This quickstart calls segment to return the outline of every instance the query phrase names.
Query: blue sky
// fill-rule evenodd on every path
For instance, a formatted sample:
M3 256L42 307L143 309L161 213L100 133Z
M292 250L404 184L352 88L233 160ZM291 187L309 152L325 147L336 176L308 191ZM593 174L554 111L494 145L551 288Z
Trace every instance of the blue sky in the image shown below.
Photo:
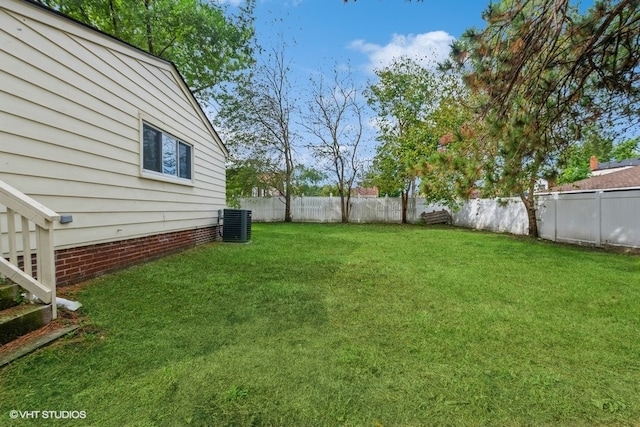
M304 99L307 95L309 78L316 78L318 72L329 74L335 67L349 64L354 82L363 86L375 81L374 69L383 67L391 62L394 57L409 56L422 61L434 63L448 57L450 43L470 27L484 27L481 15L490 0L425 0L421 2L400 0L359 0L345 4L340 0L257 0L255 13L256 21L256 37L259 45L266 49L279 48L284 40L286 44L285 56L293 72L288 77L293 86L299 88L299 96ZM364 118L366 125L360 150L362 158L369 159L374 155L377 131L372 121L373 112L367 111ZM303 148L297 151L297 161L310 165L317 165L312 157ZM230 11L245 0L217 0L230 6Z
M352 68L365 76L372 77L372 69L387 65L394 56L407 55L422 59L442 60L448 54L448 48L452 40L459 37L466 29L473 26L483 27L481 15L489 0L426 0L422 2L399 0L360 0L346 4L341 0L258 0L256 8L256 26L258 43L267 47L278 43L278 34L282 35L287 42L286 54L293 66L302 73L322 69L331 69L334 63L343 64L349 62Z
M328 73L337 65L349 64L357 82L364 85L375 82L374 69L383 67L391 62L394 57L409 56L427 63L439 62L446 58L452 41L460 37L465 30L471 27L483 28L482 12L487 8L490 0L426 0L422 1L390 0L359 0L345 4L340 0L256 0L256 30L258 43L267 49L279 46L283 37L287 45L285 55L294 73L289 77L293 84L298 85L302 98L309 79L319 72ZM376 130L373 125L366 128L367 151L366 156L373 156ZM216 0L233 8L246 0ZM593 4L592 0L573 1L582 10Z
M357 0L346 4L341 0L256 0L256 26L258 42L266 48L278 43L278 35L282 35L287 42L286 54L293 66L303 73L329 68L336 63L349 63L357 71L371 78L373 69L387 65L393 56L406 55L420 59L443 60L448 53L451 40L459 38L466 28L474 27L483 28L482 12L487 8L490 0L425 0L421 1L391 0ZM216 0L233 8L246 0ZM582 9L591 4L592 0L577 1L571 3L583 4Z

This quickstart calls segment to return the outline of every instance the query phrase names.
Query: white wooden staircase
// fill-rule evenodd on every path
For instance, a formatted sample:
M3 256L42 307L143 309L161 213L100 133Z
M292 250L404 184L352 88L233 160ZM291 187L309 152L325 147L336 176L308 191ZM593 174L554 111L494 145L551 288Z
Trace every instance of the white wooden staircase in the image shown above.
M58 214L4 182L0 182L0 346L12 341L20 336L45 325L57 317L56 300L56 286L55 255L53 238L54 222L60 220Z

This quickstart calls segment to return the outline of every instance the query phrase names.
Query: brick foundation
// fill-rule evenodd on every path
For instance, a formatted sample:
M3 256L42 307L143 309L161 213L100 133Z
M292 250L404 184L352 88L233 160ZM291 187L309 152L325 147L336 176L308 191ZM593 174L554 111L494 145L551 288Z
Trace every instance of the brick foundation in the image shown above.
M220 240L220 234L217 226L168 233L114 242L59 250L56 251L56 270L57 286L63 286L80 282L110 272L164 256L194 246L214 241Z

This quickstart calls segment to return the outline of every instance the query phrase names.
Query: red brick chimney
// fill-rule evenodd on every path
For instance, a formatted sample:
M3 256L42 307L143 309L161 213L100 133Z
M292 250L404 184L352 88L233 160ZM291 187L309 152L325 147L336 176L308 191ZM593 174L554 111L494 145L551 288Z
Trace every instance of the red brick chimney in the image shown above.
M598 168L598 158L595 156L591 156L590 159L590 170L593 171L597 170Z

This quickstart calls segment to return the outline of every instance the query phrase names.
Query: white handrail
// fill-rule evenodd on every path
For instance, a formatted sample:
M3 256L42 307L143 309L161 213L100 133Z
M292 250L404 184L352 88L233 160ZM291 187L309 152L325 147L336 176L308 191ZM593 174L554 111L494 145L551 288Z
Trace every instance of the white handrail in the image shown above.
M0 205L6 206L7 218L7 236L9 248L9 260L4 259L4 252L0 244L0 273L23 288L43 302L51 304L53 319L57 317L56 301L55 252L53 240L54 222L61 217L55 212L4 182L0 180ZM34 222L36 233L36 277L34 277L31 256L31 244L29 222ZM17 234L21 234L22 248L23 268L20 269L18 259L18 238ZM21 227L19 231L16 230L16 213L20 218Z

